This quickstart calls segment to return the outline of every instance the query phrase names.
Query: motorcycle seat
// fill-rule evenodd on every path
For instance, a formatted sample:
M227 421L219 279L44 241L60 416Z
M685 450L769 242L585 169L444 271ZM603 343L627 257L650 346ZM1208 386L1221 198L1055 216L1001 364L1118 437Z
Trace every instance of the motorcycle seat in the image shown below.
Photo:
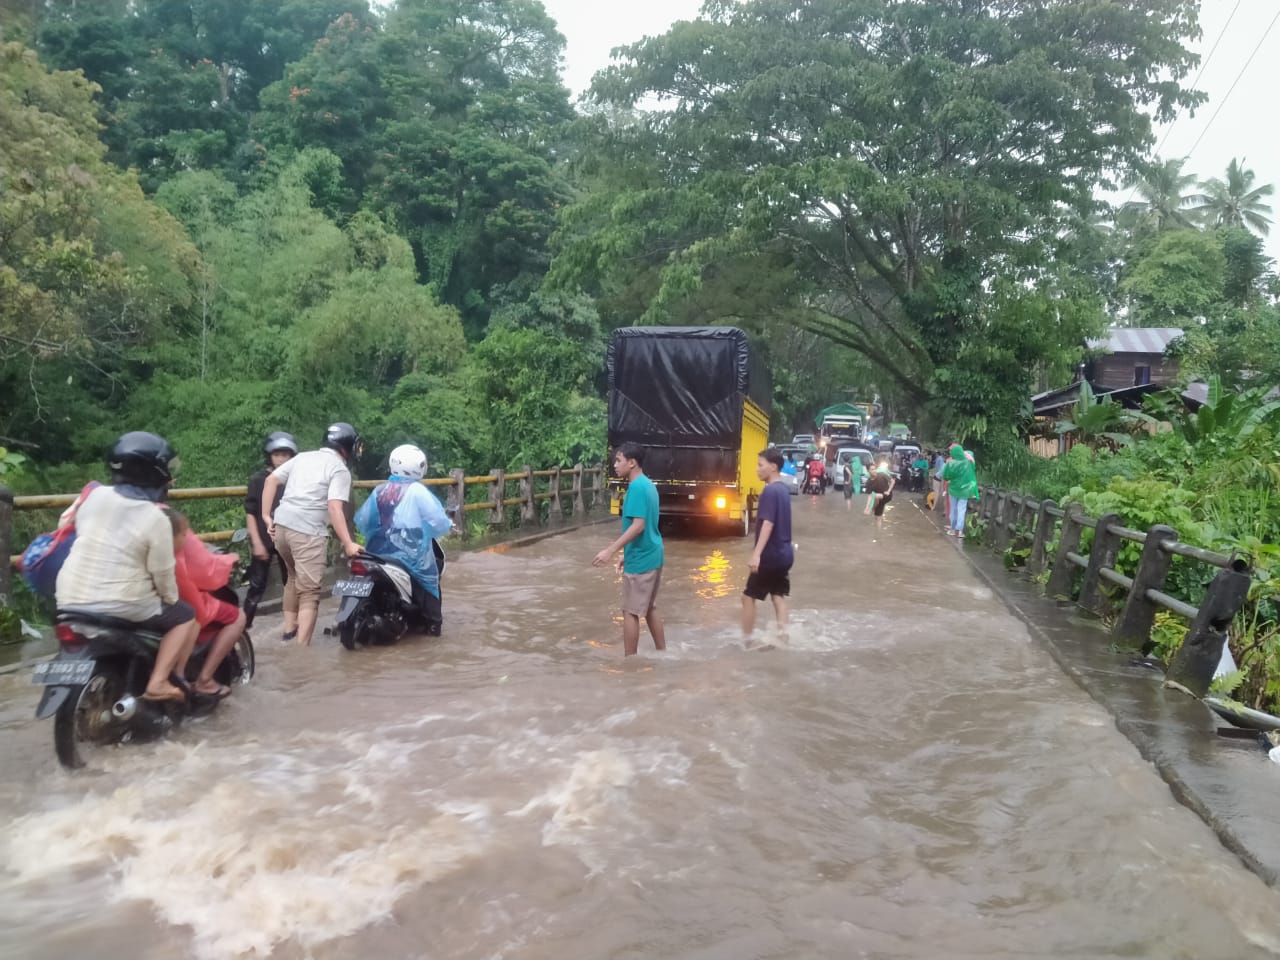
M56 615L56 623L63 624L79 624L121 631L142 636L157 637L162 636L155 631L142 628L138 623L115 617L79 611L58 611Z

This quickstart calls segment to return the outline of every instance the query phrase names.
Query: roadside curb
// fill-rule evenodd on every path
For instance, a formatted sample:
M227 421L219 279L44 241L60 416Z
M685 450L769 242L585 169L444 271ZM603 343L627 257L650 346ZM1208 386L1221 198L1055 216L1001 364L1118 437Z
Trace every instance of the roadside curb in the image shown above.
M1248 740L1237 746L1216 736L1217 721L1202 703L1164 687L1160 674L1130 664L1133 654L1115 650L1108 633L1073 604L1066 606L1043 596L1035 583L1009 574L997 554L959 548L960 554L1068 676L1111 715L1116 727L1156 769L1177 800L1199 816L1226 847L1269 886L1280 886L1280 814L1273 803L1280 773ZM921 510L936 528L937 521Z

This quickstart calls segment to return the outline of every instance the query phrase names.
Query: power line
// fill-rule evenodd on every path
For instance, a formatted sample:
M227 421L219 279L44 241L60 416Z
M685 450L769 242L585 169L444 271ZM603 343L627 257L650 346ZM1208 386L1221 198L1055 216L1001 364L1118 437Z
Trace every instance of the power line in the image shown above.
M1200 80L1212 59L1241 5L1244 0L1237 0L1235 5L1213 43L1190 86L1192 90L1196 89ZM1174 118L1166 129L1153 155L1159 157L1162 150L1173 130L1182 116L1180 112L1175 114ZM1137 191L1136 182L1123 206L1128 207Z
M1191 84L1191 90L1196 89L1202 76L1207 68L1241 4L1242 0L1237 1L1204 60ZM1175 115L1156 148L1155 155L1159 155L1181 116L1181 113Z
M1220 102L1198 137L1185 156L1190 157L1201 142L1254 59L1271 31L1280 20L1280 11L1279 9L1266 29L1225 95Z

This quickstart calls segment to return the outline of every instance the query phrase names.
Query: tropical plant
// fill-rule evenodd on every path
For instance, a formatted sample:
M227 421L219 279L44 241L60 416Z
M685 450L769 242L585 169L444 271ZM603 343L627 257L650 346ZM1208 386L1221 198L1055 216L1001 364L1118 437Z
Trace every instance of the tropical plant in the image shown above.
M1157 233L1171 229L1196 227L1196 221L1189 208L1192 201L1190 191L1196 183L1196 175L1183 172L1185 158L1167 160L1150 165L1146 170L1130 177L1126 184L1139 199L1131 199L1121 206L1117 218L1119 223L1137 233Z
M1075 434L1085 443L1095 447L1102 442L1115 446L1127 445L1133 438L1124 430L1136 422L1136 415L1122 407L1112 397L1096 395L1088 381L1080 381L1079 396L1071 418L1059 421L1057 429L1058 435Z
M1199 185L1204 192L1191 197L1192 213L1210 226L1243 227L1264 235L1269 233L1272 207L1262 199L1274 195L1274 185L1269 183L1254 187L1256 176L1253 170L1244 167L1243 160L1231 159L1225 179L1211 178L1200 181Z

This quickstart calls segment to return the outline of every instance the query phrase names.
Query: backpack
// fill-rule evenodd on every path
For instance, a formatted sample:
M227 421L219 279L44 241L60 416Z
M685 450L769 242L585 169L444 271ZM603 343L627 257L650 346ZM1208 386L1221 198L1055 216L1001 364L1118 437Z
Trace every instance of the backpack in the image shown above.
M60 516L58 525L54 532L38 535L22 553L18 566L27 585L34 593L51 598L55 596L57 578L75 540L75 515L79 507L93 490L102 485L96 481L91 481L83 489L71 506Z

